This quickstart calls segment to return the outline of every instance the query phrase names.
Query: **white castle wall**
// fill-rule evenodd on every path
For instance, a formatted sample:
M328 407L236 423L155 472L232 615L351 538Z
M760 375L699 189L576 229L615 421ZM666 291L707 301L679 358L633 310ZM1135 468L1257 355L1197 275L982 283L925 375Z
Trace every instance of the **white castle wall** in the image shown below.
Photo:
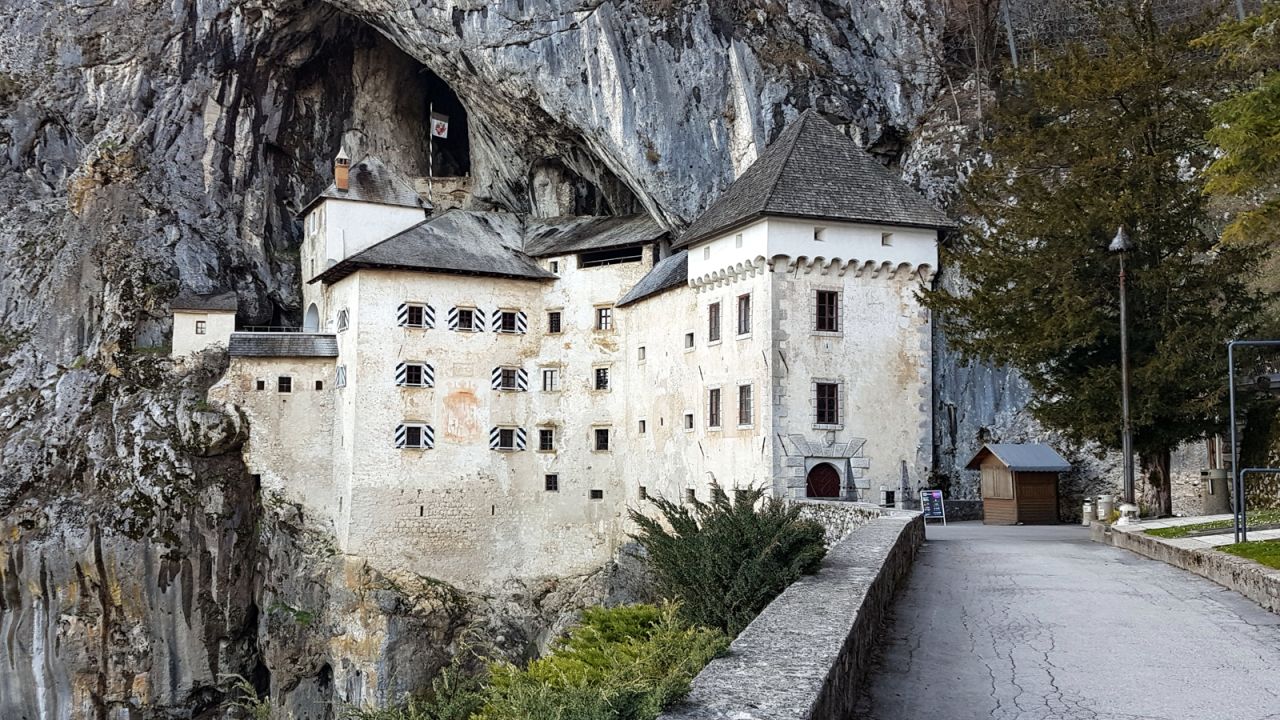
M235 311L213 311L173 310L173 328L171 348L171 356L177 358L215 346L226 347L230 337L235 328ZM198 322L205 322L205 331L202 335L196 332Z
M339 358L326 360L238 359L212 395L244 406L253 426L247 457L266 484L333 520L340 547L385 569L418 573L470 588L492 587L506 578L577 574L598 568L626 538L628 507L642 507L641 492L682 500L690 489L704 501L713 479L726 488L771 484L778 494L804 494L804 471L829 456L843 463L846 497L897 484L904 463L913 482L921 482L930 463L928 318L913 295L937 261L930 232L898 228L891 247L880 246L880 229L830 225L817 253L811 224L771 220L746 228L740 248L735 233L690 251L690 284L615 310L613 330L595 330L595 308L613 304L653 267L655 247L646 248L645 261L579 269L574 254L539 261L546 268L558 262L559 279L546 281L365 269L323 289L323 325L333 331L338 311L348 310L350 328L337 334ZM524 311L530 327L525 335L449 331L448 310L459 305L481 308L489 322L498 308ZM811 390L813 378L834 378L844 383L845 420L839 429L814 429ZM327 391L285 399L245 390L260 375L285 371L326 379ZM841 292L841 333L812 333L814 294L820 288ZM435 430L434 450L396 449L395 428L404 421L429 423ZM428 361L435 370L435 388L399 388L393 383L397 362ZM397 308L405 301L426 301L434 307L434 329L398 327ZM527 431L527 449L509 453L489 449L489 429L507 424ZM518 366L528 372L528 392L493 391L492 370L499 365ZM751 295L751 332L736 333L737 297ZM752 386L752 421L738 425L738 385ZM708 389L721 388L721 428L708 428ZM721 302L721 340L708 340L707 307ZM540 369L559 368L560 390L542 392ZM555 451L537 451L540 427L556 429ZM593 451L593 430L611 429L611 451ZM597 367L609 367L612 387L600 392L591 385ZM561 309L563 333L547 334L546 312ZM332 388L336 367L346 368L346 388ZM559 491L544 489L549 472L559 476ZM685 413L693 413L693 429L684 428Z

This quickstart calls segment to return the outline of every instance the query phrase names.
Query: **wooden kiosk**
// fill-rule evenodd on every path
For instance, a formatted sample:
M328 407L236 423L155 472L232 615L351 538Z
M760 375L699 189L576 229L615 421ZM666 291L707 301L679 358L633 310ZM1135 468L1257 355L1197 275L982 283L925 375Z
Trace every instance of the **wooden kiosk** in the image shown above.
M1070 470L1070 465L1055 451L1045 444L1024 444L989 444L984 446L967 465L967 469L981 471L981 492L983 503L983 523L995 525L1038 524L1058 524L1058 474Z

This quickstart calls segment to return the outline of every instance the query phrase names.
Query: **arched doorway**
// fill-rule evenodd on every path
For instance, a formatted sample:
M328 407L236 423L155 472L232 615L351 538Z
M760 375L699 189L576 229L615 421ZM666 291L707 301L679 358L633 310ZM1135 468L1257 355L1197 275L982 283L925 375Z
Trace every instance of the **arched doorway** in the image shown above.
M319 332L319 316L317 304L313 303L307 309L304 318L304 331L309 332Z
M818 498L835 498L840 497L840 489L841 479L838 470L829 463L820 463L812 468L807 475L806 486L806 496Z

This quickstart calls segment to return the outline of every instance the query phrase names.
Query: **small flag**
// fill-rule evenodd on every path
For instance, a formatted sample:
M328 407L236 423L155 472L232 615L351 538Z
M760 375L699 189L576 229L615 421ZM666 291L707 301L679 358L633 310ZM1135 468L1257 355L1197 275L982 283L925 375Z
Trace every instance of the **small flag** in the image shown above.
M430 118L431 136L442 138L447 138L449 122L448 116L441 114L432 112Z

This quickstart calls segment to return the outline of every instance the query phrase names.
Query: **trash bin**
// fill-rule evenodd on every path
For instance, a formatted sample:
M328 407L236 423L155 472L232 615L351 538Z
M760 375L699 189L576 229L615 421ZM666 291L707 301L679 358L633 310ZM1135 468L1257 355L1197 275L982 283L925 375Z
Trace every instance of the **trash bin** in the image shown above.
M1114 497L1111 495L1099 495L1097 501L1097 515L1099 520L1105 521L1110 521L1111 515L1114 509Z
M1082 518L1081 524L1084 526L1089 526L1096 517L1093 504L1090 500L1086 499L1083 505Z
M1207 515L1228 514L1232 512L1229 485L1230 471L1225 469L1206 469L1201 471L1201 477L1203 485L1202 497L1203 501L1203 513Z

